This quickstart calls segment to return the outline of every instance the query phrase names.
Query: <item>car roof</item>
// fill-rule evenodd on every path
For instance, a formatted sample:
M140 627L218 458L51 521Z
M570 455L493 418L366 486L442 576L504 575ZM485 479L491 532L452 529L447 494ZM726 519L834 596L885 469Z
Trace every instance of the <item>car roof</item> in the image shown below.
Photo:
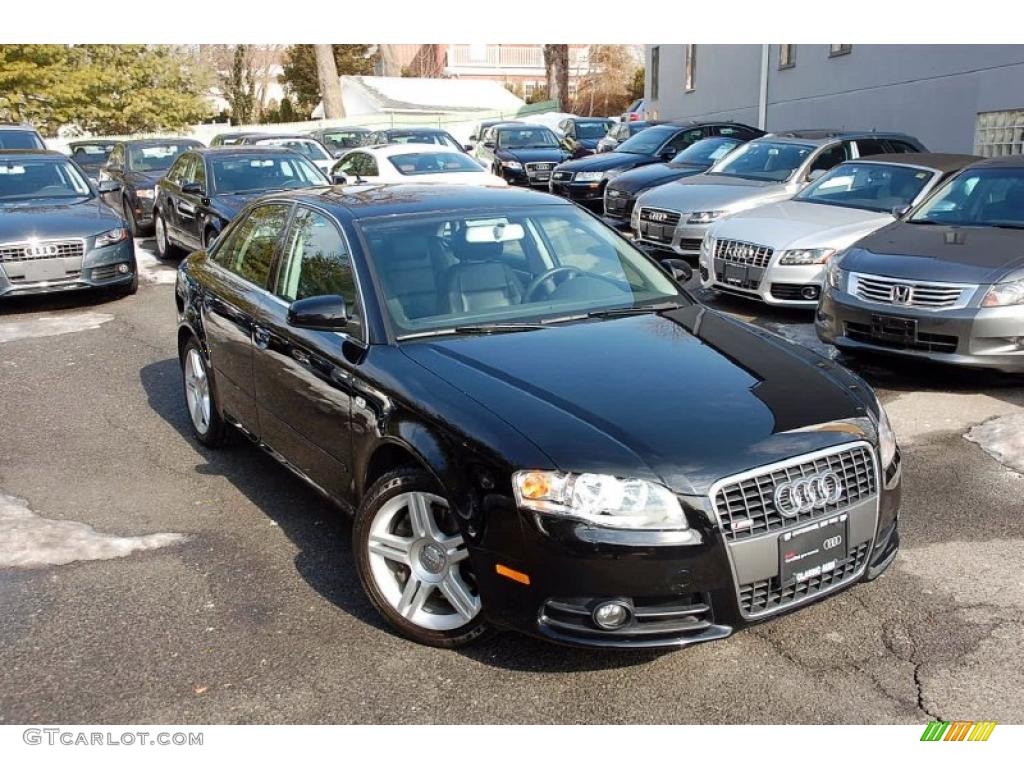
M201 142L195 139L186 137L166 137L162 138L132 139L123 140L121 143L127 146L157 146L165 144L190 143L193 146L198 148L203 146Z
M455 211L462 213L477 211L486 212L541 206L576 206L572 202L560 197L528 189L513 187L475 187L464 185L410 184L379 184L345 185L291 190L273 195L273 199L293 200L337 211L344 210L353 218L360 219L401 214L421 214Z
M414 153L421 154L464 154L452 147L433 144L420 144L410 142L395 144L384 144L372 146L351 148L346 154L356 152L367 152L378 157L388 157L397 155ZM485 170L481 165L481 171Z
M205 156L219 156L253 154L259 155L270 154L285 154L294 155L293 151L285 147L254 145L220 145L222 146L206 147L200 146L191 148L189 151L195 152Z
M896 138L917 141L914 137L904 133L894 132L883 132L871 130L806 129L796 129L798 130L775 131L765 134L761 139L782 140L792 140L804 143L825 144L839 139L852 140L860 138Z
M316 141L315 137L308 134L294 133L255 133L243 135L245 139L259 141L272 139L291 140L299 140Z
M81 139L69 141L67 146L71 147L91 145L108 145L113 146L120 142L116 139L109 139L98 138L94 139Z
M401 133L405 132L412 133L448 133L445 129L435 127L417 126L409 126L407 127L396 127L380 130L381 133L389 134L394 133Z
M33 126L29 124L0 124L0 131L29 131L38 133L37 129Z
M1019 168L1024 168L1024 154L1015 154L985 159L977 163L977 167L996 167Z
M59 159L67 160L67 156L60 152L55 150L45 149L0 149L0 158L9 157L16 157L40 159L44 158Z
M501 123L491 127L498 131L506 128L512 130L535 129L542 129L551 130L548 126L537 123L515 123L503 124Z
M929 168L945 173L955 171L984 159L973 155L944 153L915 153L884 154L870 155L848 161L844 164L853 164L861 162L877 164L888 164Z

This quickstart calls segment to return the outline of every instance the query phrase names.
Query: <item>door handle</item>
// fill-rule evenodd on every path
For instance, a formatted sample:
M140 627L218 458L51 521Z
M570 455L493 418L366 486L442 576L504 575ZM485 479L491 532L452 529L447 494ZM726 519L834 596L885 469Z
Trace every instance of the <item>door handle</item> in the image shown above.
M258 325L253 325L252 338L255 345L260 349L267 349L269 346L271 338L270 330Z

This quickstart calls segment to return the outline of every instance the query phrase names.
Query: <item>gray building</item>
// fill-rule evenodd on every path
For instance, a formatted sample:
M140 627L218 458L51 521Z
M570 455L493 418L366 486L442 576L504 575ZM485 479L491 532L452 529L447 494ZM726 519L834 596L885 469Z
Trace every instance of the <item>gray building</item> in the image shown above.
M772 130L815 128L895 130L913 134L934 151L971 152L991 156L1024 152L1024 45L947 45L791 44L775 45L657 44L646 46L646 98L649 112L660 118L731 119Z

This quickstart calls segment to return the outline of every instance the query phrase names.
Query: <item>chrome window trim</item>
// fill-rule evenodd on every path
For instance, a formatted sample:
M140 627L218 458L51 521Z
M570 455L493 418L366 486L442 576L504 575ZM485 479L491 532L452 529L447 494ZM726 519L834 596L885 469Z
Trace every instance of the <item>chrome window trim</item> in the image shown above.
M721 535L732 573L738 613L746 619L759 619L818 600L832 592L857 582L867 570L877 537L881 498L880 488L884 485L884 476L880 473L877 453L873 445L867 440L856 440L808 453L795 456L770 464L761 466L722 478L713 483L708 492L708 497L714 517L713 522ZM796 465L812 462L817 459L845 452L855 448L865 448L870 455L875 476L875 494L837 511L835 514L847 513L857 505L871 503L874 511L872 533L863 565L849 577L814 593L793 600L783 605L755 612L745 613L742 606L741 587L733 553L735 543L726 538L722 525L719 511L715 500L720 490L727 485L738 483ZM773 531L766 531L751 539L777 538L784 532L802 527L800 524Z

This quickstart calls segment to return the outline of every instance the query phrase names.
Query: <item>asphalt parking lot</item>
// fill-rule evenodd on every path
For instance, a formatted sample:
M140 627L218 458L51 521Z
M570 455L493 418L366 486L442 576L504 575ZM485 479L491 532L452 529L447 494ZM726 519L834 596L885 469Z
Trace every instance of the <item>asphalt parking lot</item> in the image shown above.
M722 641L671 653L603 653L562 648L508 634L461 653L416 646L389 633L362 593L350 557L350 522L266 455L241 441L216 453L191 440L180 386L174 334L173 268L151 258L152 241L139 241L144 280L137 295L120 300L81 295L21 299L0 304L0 722L361 723L922 723L935 718L1024 722L1024 460L1024 394L1020 379L874 359L848 361L878 389L900 437L905 463L901 554L884 578ZM825 353L804 312L780 311L697 293L709 303Z

